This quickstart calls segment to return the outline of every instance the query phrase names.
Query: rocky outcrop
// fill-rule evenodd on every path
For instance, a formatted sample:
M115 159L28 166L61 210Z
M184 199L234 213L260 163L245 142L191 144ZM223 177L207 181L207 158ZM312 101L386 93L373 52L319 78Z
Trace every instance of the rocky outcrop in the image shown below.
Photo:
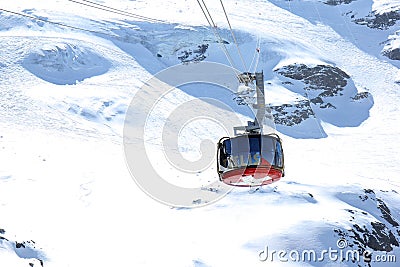
M368 92L359 92L348 74L336 66L324 65L308 66L304 64L291 64L275 70L284 87L300 95L306 99L304 100L272 107L275 123L287 126L292 126L300 123L309 118L317 118L341 127L344 126L357 126L368 117L368 111L373 103L372 95ZM354 113L352 117L346 115L346 112Z
M370 93L366 92L359 92L361 93L357 93L354 97L351 97L352 100L357 101L365 99L369 97L370 97Z
M355 0L327 0L323 2L328 5L335 6L343 4L349 4L354 1L357 1Z
M206 55L205 54L209 46L208 44L200 44L202 45L198 45L196 49L190 49L182 51L178 58L182 63L192 62L196 62L203 61L206 57Z
M291 126L297 125L311 117L316 117L308 101L304 100L294 104L285 104L277 106L270 106L272 112L273 118L275 123L280 125Z
M276 71L280 74L284 76L295 80L299 80L303 81L307 85L303 88L306 90L317 90L321 91L317 97L331 97L339 95L344 89L348 82L350 76L340 69L339 68L327 65L318 65L314 67L309 67L304 64L291 64L293 65L286 66ZM316 103L320 103L320 100L315 99Z
M377 197L374 191L370 189L364 189L364 193L360 194L349 195L343 198L345 202L356 207L358 209L346 209L350 214L350 229L335 228L334 231L338 237L346 240L349 247L359 251L360 256L367 257L366 266L371 266L367 259L371 257L370 253L386 253L391 252L396 248L400 246L400 230L399 223L385 201L381 198Z
M390 59L395 60L400 60L400 48L396 48L392 50L387 50L383 51L383 53L382 54Z
M355 19L354 22L357 24L361 25L365 25L370 28L383 30L387 30L388 29L396 24L396 22L400 20L400 11L389 11L391 12L381 13L371 12L367 17Z
M26 259L27 262L30 267L44 267L44 254L41 250L36 247L36 243L32 240L26 241L14 241L9 239L5 237L6 231L0 227L0 249L9 247L13 248L14 251L17 256L22 259Z
M388 37L388 40L384 42L384 47L382 51L382 55L387 57L392 60L400 60L400 30L397 31Z

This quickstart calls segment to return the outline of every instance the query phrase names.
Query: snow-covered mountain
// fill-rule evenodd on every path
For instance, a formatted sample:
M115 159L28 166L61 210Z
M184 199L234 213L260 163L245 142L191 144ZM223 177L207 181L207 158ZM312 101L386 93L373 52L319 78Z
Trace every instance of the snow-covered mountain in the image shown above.
M398 266L400 261L400 215L399 146L400 50L400 0L223 0L246 66L242 64L219 1L205 1L221 36L222 43L209 26L196 0L148 1L108 0L98 1L3 1L0 11L0 266L334 266ZM208 61L231 65L224 53L222 42L231 56L233 65L241 71L264 71L266 100L278 133L282 137L285 153L286 175L281 181L258 189L228 189L219 183L214 163L197 172L189 173L165 159L166 152L161 149L165 136L177 134L178 154L192 161L202 157L204 138L215 144L238 120L245 122L253 117L252 111L243 103L243 94L236 94L219 86L199 84L179 86L163 96L161 89L149 86L149 79L154 75L178 64L180 70L195 68ZM204 206L196 209L167 206L153 200L132 179L124 152L124 121L132 116L141 116L156 98L153 113L146 114L145 134L132 136L139 143L144 143L156 173L170 183L183 187L197 187L206 192L204 198L193 196L192 206ZM228 88L236 91L234 76L210 72ZM164 131L163 125L176 111L188 121L173 121L172 126ZM207 206L208 197L220 200ZM143 104L132 110L132 100ZM184 113L178 110L189 102ZM133 151L142 149L133 142Z

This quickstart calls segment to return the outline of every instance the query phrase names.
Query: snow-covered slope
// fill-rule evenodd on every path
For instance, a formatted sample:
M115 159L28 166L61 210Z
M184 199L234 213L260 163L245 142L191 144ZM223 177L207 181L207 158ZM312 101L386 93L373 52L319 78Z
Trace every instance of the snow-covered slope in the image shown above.
M145 106L159 96L157 89L141 92L152 75L176 64L190 67L199 62L216 62L229 65L216 36L208 26L196 1L171 0L165 1L93 1L96 3L160 20L149 22L64 0L48 1L10 1L1 5L0 16L0 266L266 266L398 266L400 259L400 233L399 128L399 39L400 1L257 0L223 1L245 60L246 69L241 64L219 1L206 1L236 67L242 71L255 68L257 55L256 48L260 48L257 71L264 70L266 95L277 130L282 137L285 153L286 175L279 183L258 189L234 189L230 192L218 182L214 163L195 173L184 172L169 162L160 148L163 138L161 129L168 116L185 103L197 103L183 114L192 118L196 113L219 114L210 120L204 117L188 122L178 135L179 153L191 161L202 157L202 139L210 139L214 143L228 132L220 126L252 119L252 112L240 103L240 96L218 86L200 84L180 86L160 98L146 123L146 134L136 139L144 142L158 174L169 182L182 187L198 186L212 196L225 197L214 203L198 209L172 208L157 202L141 191L132 179L124 157L123 132L125 116L132 99L138 96ZM358 250L359 260L333 259L321 252L330 249L345 252ZM317 260L296 258L297 253L316 251ZM203 205L208 199L193 198L193 205ZM6 11L11 11L41 19L37 20ZM50 22L61 23L75 28L68 28ZM377 262L382 254L387 262ZM279 250L287 251L286 255L278 255Z

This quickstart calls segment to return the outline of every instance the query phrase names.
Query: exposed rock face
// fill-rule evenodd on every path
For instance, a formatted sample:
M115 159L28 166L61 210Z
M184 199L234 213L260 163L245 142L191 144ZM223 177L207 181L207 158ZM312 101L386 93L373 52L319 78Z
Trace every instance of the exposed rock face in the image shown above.
M5 247L13 247L15 254L17 254L19 258L26 259L29 265L29 266L34 267L44 266L44 255L42 251L36 247L36 243L32 240L19 242L10 240L4 236L6 233L5 229L0 228L0 249L1 249ZM9 243L6 246L5 243Z
M391 11L384 13L380 14L375 12L371 12L367 17L363 18L355 19L354 22L360 25L366 25L367 27L375 29L386 30L395 25L398 20L400 20L400 11Z
M320 97L333 97L338 95L342 95L342 92L347 84L350 76L340 69L336 67L325 65L318 65L314 67L309 67L304 64L294 64L282 68L278 70L278 73L284 76L295 80L299 80L303 81L306 85L303 89L307 91L310 90L316 90L321 91L318 96L309 100L315 104L319 104L326 108L326 106Z
M324 2L325 4L335 6L343 4L348 4L354 1L357 1L355 0L328 0Z
M291 126L296 125L301 123L309 118L317 118L341 127L356 126L368 117L368 109L372 107L373 101L371 94L367 92L359 92L348 74L336 66L324 65L308 66L304 64L290 64L274 71L279 74L283 86L307 99L291 103L271 107L276 124L280 125ZM350 112L353 116L347 116ZM318 127L322 130L322 125Z
M316 117L308 101L301 101L295 104L285 104L278 106L271 106L272 114L273 114L274 122L281 125L291 126L299 124L307 119L311 117Z
M344 14L350 16L353 22L359 25L364 25L372 29L384 31L391 30L400 20L400 7L395 7L395 6L383 13L379 13L378 11L371 11L366 17L357 18L357 11L350 11ZM400 33L398 30L394 35L390 35L387 41L379 44L386 43L385 47L381 53L382 55L387 57L392 60L400 60L400 49L397 45L392 43L393 39L397 39Z
M365 99L369 97L371 95L367 92L359 92L361 93L357 93L354 97L350 98L355 101Z
M370 189L365 189L363 194L359 194L357 199L355 194L347 198L347 200L351 200L357 209L350 209L346 210L351 214L350 224L351 222L351 229L343 229L337 228L333 231L341 238L348 240L348 246L359 251L360 255L370 257L365 252L392 252L395 248L400 246L400 230L399 223L383 199L377 197L374 191ZM368 266L370 266L366 260Z
M387 57L392 60L400 60L400 30L397 30L397 31L390 35L389 34L388 40L384 42L384 47L382 51L382 55ZM400 16L400 12L399 10L399 14Z
M193 50L190 49L182 51L178 58L182 63L193 62L197 62L202 61L206 58L205 54L209 46L208 44L200 44L202 45L198 45L197 49L193 49Z
M396 60L400 60L400 49L398 48L396 48L392 50L387 50L383 51L383 55L388 57L389 59Z

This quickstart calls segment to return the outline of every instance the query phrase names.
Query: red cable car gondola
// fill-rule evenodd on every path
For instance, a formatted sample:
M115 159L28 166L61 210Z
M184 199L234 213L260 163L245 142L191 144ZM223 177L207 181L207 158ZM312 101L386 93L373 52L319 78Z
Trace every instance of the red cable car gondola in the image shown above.
M217 145L217 169L220 181L232 186L258 186L270 184L279 180L284 176L284 158L281 139L276 133L263 134L263 123L265 119L264 77L262 72L260 73L244 73L238 76L240 82L247 85L255 80L256 82L257 100L257 104L252 106L258 110L254 122L249 121L247 126L234 127L235 133L235 137L224 137L220 139ZM236 133L242 130L241 134Z
M218 143L218 152L217 156L218 160L217 167L218 174L221 181L227 184L237 186L258 186L270 184L279 180L284 176L284 158L281 140L278 135L274 134L263 135L259 134L251 134L247 135L242 135L231 138L227 137L222 138Z

